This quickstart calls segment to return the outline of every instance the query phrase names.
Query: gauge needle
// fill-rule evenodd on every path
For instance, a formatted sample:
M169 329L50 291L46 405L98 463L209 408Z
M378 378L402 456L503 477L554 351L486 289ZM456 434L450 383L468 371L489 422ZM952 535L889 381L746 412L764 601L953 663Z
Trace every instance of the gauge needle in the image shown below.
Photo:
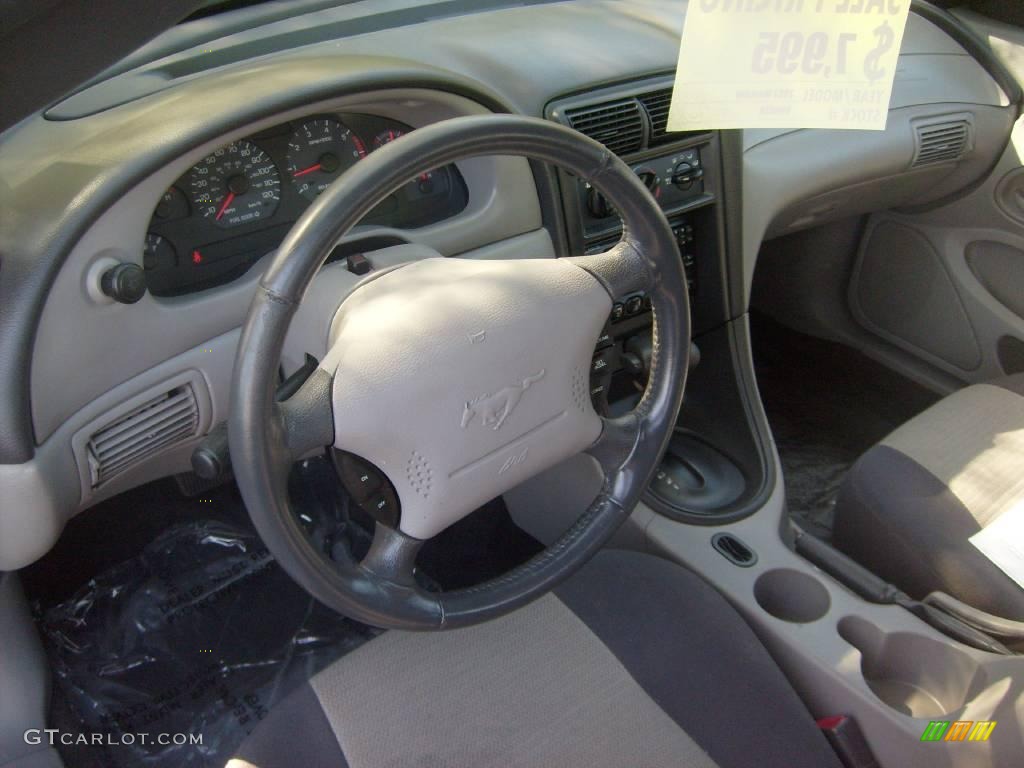
M302 176L306 175L315 171L321 170L322 164L318 162L317 164L296 172L293 174L293 178L298 178Z
M235 198L235 194L229 191L229 192L215 217L215 220L218 221L221 219L227 209Z

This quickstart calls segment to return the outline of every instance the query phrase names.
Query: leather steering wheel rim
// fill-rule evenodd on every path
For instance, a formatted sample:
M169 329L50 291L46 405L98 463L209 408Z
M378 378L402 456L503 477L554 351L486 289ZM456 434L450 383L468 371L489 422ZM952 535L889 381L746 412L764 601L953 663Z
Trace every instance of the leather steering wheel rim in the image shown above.
M478 623L505 614L554 588L595 554L627 518L653 474L669 440L683 396L690 343L688 294L681 260L671 227L656 202L630 168L601 144L550 121L509 115L456 118L425 126L380 149L352 167L319 196L295 224L259 283L240 339L234 370L228 439L237 481L256 529L281 566L316 599L344 615L375 626L417 630L449 629ZM654 314L654 351L647 388L638 406L623 418L602 419L600 438L583 450L599 462L605 481L596 499L560 539L527 562L497 578L466 589L432 594L417 586L411 575L420 541L378 524L370 554L360 563L352 559L329 560L314 548L292 512L287 492L288 469L309 448L332 444L331 375L320 368L288 402L275 403L275 385L284 340L297 305L335 244L387 195L418 174L461 160L487 155L515 155L550 163L592 183L623 219L623 240L608 253L569 259L594 277L611 298L642 289L650 296Z

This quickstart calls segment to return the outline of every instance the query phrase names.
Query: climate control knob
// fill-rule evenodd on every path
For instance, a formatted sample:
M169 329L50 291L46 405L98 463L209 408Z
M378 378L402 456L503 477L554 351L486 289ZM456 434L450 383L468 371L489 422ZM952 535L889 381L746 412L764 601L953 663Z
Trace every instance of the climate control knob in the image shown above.
M661 180L656 171L647 167L639 167L633 169L644 185L655 198L659 197Z
M690 188L697 182L702 179L704 174L703 169L699 166L686 161L683 161L676 164L672 171L672 176L671 181L676 187L682 190L686 190Z

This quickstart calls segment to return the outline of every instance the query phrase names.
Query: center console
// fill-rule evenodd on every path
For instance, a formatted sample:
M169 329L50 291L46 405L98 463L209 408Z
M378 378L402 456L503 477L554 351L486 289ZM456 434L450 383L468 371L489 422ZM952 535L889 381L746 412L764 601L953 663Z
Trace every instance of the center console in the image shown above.
M601 142L629 164L661 207L675 235L688 283L693 340L687 394L674 437L644 500L656 510L674 519L701 524L739 518L755 510L767 484L766 460L747 411L728 327L731 318L727 294L722 151L720 137L716 132L667 132L667 120L672 78L656 79L601 89L551 102L545 115ZM615 416L634 407L643 392L650 366L653 318L649 298L640 292L616 298L594 354L589 388L596 411ZM559 182L570 253L596 254L612 248L621 237L621 221L606 199L585 180L561 171Z

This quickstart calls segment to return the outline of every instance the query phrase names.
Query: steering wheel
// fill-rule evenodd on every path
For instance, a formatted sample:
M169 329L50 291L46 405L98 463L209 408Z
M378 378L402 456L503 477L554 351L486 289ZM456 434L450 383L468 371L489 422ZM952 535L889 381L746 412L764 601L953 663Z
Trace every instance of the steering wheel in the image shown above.
M630 514L663 454L682 401L689 351L689 309L685 277L675 239L665 216L637 176L604 146L570 129L540 119L497 115L455 118L417 129L354 165L321 194L294 225L258 286L239 344L233 378L228 440L238 483L255 528L282 567L315 598L344 615L378 627L429 630L467 626L502 615L549 591L593 556ZM297 305L336 242L392 191L421 174L462 159L486 155L517 155L554 164L591 183L621 216L624 232L618 245L603 254L558 259L484 260L433 258L369 275L340 306L332 322L328 354L290 400L274 402L283 343ZM488 582L452 592L430 592L414 579L415 559L424 541L526 479L582 451L598 462L604 478L600 494L562 537L527 562ZM392 484L401 507L397 520L377 521L370 549L360 562L346 552L329 558L313 546L290 506L286 480L293 461L324 445L347 452L375 465ZM598 416L590 401L589 371L596 342L609 316L613 299L646 290L654 310L654 351L647 388L635 409L617 419Z

